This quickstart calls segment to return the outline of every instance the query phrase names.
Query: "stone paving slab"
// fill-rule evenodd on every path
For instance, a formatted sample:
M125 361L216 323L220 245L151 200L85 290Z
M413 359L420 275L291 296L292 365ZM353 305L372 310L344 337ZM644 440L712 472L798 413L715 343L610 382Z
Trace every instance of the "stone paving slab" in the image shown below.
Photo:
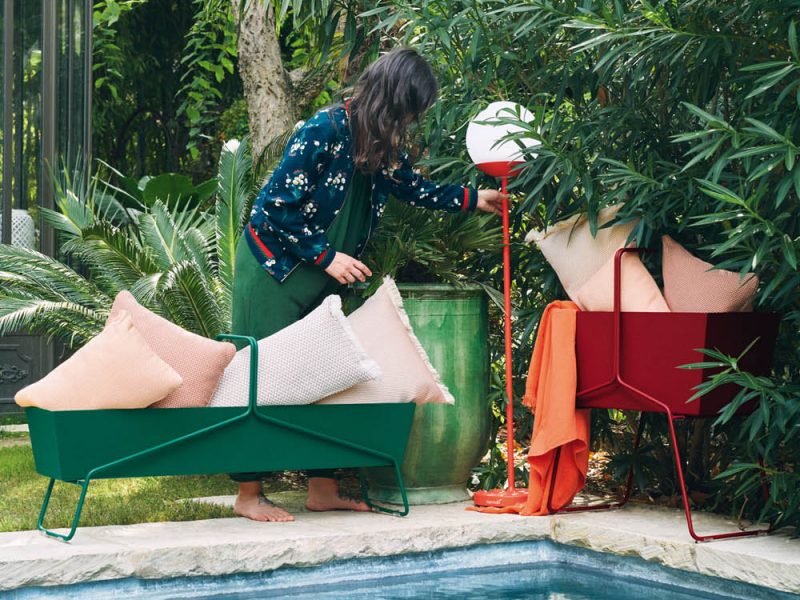
M295 523L258 523L238 518L171 523L81 528L70 544L61 543L34 532L0 533L0 591L29 586L68 584L127 578L165 578L269 571L286 566L308 566L336 560L404 554L484 544L545 539L600 551L643 558L674 568L740 581L800 594L800 539L792 539L785 531L768 537L694 544L687 532L681 511L633 506L624 510L539 517L482 514L465 510L467 503L413 507L406 518L369 513L313 513L302 510L302 494L274 495L274 499L296 514ZM719 516L699 514L695 524L698 531L736 527ZM230 504L233 499L222 497L208 500Z
M26 424L15 424L13 425L0 425L0 432L15 433L29 433L29 426Z

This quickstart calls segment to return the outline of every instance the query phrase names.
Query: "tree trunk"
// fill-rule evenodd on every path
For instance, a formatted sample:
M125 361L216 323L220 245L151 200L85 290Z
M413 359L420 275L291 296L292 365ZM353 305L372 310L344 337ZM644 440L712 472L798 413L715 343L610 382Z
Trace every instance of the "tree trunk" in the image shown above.
M242 78L244 95L247 103L253 153L254 157L260 156L266 145L275 137L291 128L296 121L289 78L283 66L272 3L259 0L247 2L239 23L238 52L239 70ZM232 0L234 12L238 15L240 0Z
M237 46L239 71L243 82L243 89L248 108L248 117L251 134L251 145L254 157L259 157L267 145L276 137L288 131L305 112L311 103L324 88L334 67L333 63L314 70L297 69L288 74L283 65L280 46L276 30L275 14L272 2L261 0L250 0L240 15L239 11L242 0L231 0L234 13L241 16Z

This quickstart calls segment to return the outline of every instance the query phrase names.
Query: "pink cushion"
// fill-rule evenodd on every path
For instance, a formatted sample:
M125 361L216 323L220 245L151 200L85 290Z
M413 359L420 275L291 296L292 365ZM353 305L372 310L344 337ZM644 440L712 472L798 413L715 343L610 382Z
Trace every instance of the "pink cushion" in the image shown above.
M653 278L642 263L637 254L633 253L626 253L623 257L621 263L621 310L631 312L669 312L669 308L662 294ZM575 301L582 310L593 311L613 311L614 260L613 255L577 292Z
M183 377L183 385L153 406L157 408L202 407L208 404L221 378L225 368L232 360L237 350L232 343L215 341L187 331L152 312L139 304L129 291L122 291L116 296L109 318L113 318L120 310L128 311L131 315L134 325L156 354Z
M130 314L121 310L108 320L103 331L43 378L17 392L14 400L21 406L34 406L50 410L126 409L144 408L163 398L180 386L182 381L179 374L155 354L134 326Z
M751 311L754 297L759 285L759 278L754 274L741 278L739 273L718 269L713 269L713 265L697 258L666 234L662 239L663 254L662 263L664 286L664 294L668 305L673 312L730 312Z
M429 403L453 403L454 399L429 361L427 354L414 334L407 315L403 309L401 296L393 280L387 277L374 295L348 317L352 329L366 352L380 367L383 378L364 382L322 400L320 404L378 403L406 402Z

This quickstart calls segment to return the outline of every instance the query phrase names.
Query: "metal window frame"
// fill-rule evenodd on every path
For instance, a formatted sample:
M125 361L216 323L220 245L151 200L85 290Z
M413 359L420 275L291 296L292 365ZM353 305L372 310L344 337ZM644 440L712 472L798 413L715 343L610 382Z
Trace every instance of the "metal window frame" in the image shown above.
M11 243L11 213L13 189L12 185L13 181L11 165L13 158L13 98L14 30L14 0L4 0L3 13L3 99L3 149L2 199L0 197L0 208L2 208L2 231L0 231L0 242L5 243Z

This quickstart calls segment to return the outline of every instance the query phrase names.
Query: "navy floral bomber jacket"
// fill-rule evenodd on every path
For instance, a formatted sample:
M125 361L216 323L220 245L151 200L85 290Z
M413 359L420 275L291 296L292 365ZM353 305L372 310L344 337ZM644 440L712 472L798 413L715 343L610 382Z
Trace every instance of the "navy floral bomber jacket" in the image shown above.
M244 235L251 250L265 270L282 283L302 261L325 268L333 261L336 251L329 243L326 231L342 207L355 167L351 152L351 137L346 107L340 105L318 112L295 131L288 143L281 161L257 196ZM399 165L394 168L383 168L372 175L371 205L372 209L370 232L375 228L383 213L389 194L413 206L456 212L475 209L477 204L477 189L458 185L439 185L425 179L413 170L406 153L401 153ZM363 251L366 239L355 254Z

